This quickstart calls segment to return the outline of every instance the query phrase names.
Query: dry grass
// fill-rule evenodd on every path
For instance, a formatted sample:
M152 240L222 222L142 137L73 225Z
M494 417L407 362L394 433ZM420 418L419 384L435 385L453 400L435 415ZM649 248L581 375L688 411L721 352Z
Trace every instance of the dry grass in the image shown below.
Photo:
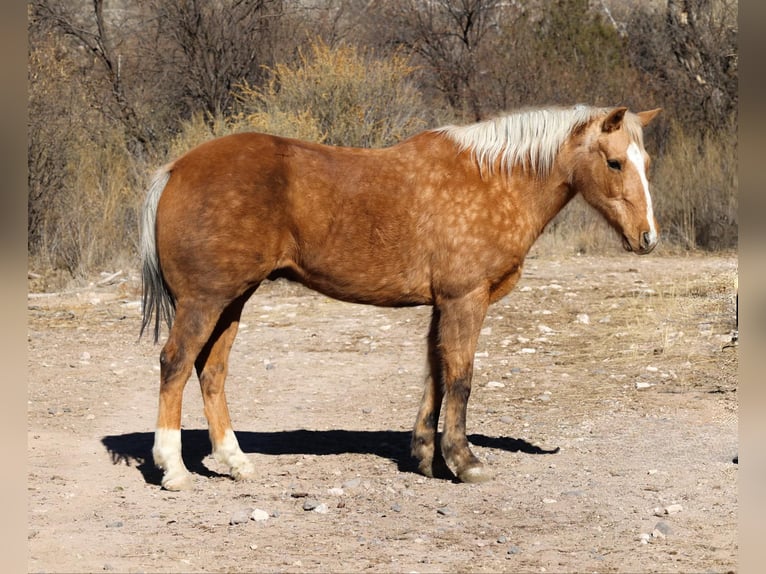
M125 254L136 252L138 235L137 218L143 194L139 186L142 175L134 159L125 147L121 132L114 131L106 134L102 139L78 140L66 167L71 185L58 190L53 198L43 223L42 246L38 254L30 259L31 267L39 273L49 273L60 278L55 283L60 284L64 279L54 270L66 270L70 279L78 279L97 269L105 268L124 258Z
M686 248L727 249L737 246L738 215L738 174L736 141L727 130L723 133L696 133L673 126L666 152L658 161L654 171L655 193L658 214L665 222L666 233L672 241Z

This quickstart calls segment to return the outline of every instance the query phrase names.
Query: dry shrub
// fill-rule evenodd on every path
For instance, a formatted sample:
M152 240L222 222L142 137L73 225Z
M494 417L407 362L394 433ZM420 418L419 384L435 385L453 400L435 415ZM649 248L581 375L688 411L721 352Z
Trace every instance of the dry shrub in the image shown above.
M70 159L66 166L66 183L49 199L49 209L42 224L42 248L36 262L42 268L65 268L74 278L101 267L112 265L120 259L136 252L138 211L141 202L140 175L135 168L135 161L124 145L124 136L120 130L114 130L100 140L80 140L71 151Z
M737 217L738 201L737 195L738 181L736 139L728 130L717 132L695 132L672 125L665 153L657 160L653 175L657 215L669 240L690 249L700 248L708 250L735 248L737 244L738 221Z
M30 51L29 65L28 212L28 244L30 269L43 276L43 283L52 289L65 287L67 282L120 263L136 265L135 248L137 236L137 214L141 200L146 158L130 149L124 128L115 122L105 123L96 93L99 84L84 82L90 63L79 51L73 50L59 38L44 36Z
M269 80L261 87L253 87L245 83L240 85L235 95L240 108L235 120L240 124L257 130L304 138L329 144L364 147L379 147L392 144L424 127L425 109L420 94L409 79L414 71L407 58L397 53L385 59L377 59L369 53L352 46L330 47L318 40L310 45L307 53L300 51L296 65L278 64L271 70Z
M230 119L220 115L213 115L208 112L199 112L194 114L188 119L180 122L179 131L172 139L168 147L168 153L169 159L177 158L189 150L211 139L227 135L239 131L239 126Z

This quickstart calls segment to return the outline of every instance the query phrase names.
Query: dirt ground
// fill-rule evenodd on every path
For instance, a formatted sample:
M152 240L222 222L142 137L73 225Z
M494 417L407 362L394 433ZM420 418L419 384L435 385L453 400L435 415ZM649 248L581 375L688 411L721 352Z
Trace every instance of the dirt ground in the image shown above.
M480 339L468 416L469 441L496 476L489 484L462 484L420 477L409 455L409 441L425 374L425 338L430 308L387 309L339 303L284 281L264 285L248 304L232 357L227 389L230 408L241 446L258 468L258 478L242 483L231 480L211 457L196 379L186 387L183 424L184 458L195 479L194 491L175 493L162 490L150 456L157 405L159 345L138 338L140 281L134 274L97 277L89 287L56 294L30 293L28 301L28 566L29 572L725 572L737 570L738 348L730 343L735 326L736 256L529 257L517 290L491 307Z

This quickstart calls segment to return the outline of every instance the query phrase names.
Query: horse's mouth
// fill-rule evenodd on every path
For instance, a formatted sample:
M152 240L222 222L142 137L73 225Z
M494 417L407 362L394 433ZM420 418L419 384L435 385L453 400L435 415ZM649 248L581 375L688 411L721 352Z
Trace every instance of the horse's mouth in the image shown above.
M657 242L642 241L638 243L638 245L634 247L633 245L624 233L621 237L623 246L626 251L635 253L641 255L645 255L651 253L657 245Z

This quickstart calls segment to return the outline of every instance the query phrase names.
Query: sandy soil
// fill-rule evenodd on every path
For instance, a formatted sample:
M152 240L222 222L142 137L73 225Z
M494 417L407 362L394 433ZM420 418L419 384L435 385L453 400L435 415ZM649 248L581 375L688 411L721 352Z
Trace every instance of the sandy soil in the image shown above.
M339 303L282 281L263 286L249 302L232 356L227 395L241 446L259 469L256 481L234 483L209 455L206 426L195 379L185 389L183 455L196 480L194 492L163 492L150 455L157 401L159 345L138 338L140 284L136 276L98 277L90 287L57 294L30 294L28 301L28 568L30 572L587 572L724 572L737 570L737 347L729 345L735 325L736 256L625 256L618 257L529 258L517 290L490 308L479 345L468 423L469 440L496 475L491 483L468 485L420 477L409 455L409 440L425 373L425 336L430 308L385 309Z

